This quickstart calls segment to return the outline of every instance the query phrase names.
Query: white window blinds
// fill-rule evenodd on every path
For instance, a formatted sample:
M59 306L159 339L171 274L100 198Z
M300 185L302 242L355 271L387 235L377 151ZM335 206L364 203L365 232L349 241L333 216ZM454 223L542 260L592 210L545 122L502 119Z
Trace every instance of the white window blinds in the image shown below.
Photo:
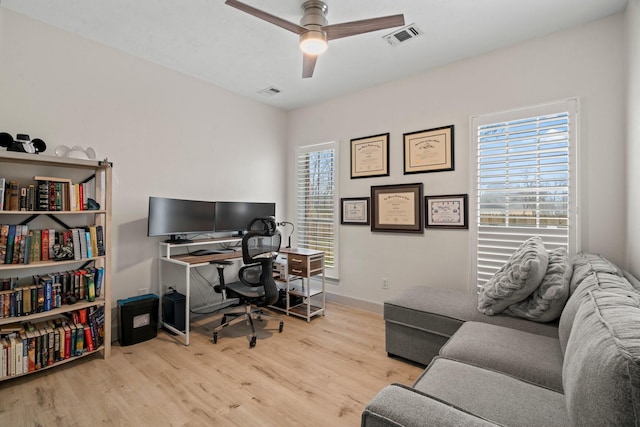
M571 253L575 253L577 230L575 148L576 144L577 100L568 100L562 102L494 115L476 117L472 120L475 137L477 170L475 187L476 245L474 276L479 287L490 279L523 241L532 236L541 236L548 251L563 246Z
M325 267L336 269L335 259L336 221L336 148L335 143L305 147L301 147L298 152L297 171L297 247L325 251Z

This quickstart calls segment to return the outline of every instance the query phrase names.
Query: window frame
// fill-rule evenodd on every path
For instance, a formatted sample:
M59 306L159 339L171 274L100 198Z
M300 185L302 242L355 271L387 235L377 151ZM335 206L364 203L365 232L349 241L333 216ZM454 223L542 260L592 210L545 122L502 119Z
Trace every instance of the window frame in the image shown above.
M479 277L479 247L482 242L480 234L481 230L479 218L479 177L480 173L479 154L479 127L497 123L514 121L564 112L568 113L568 151L569 161L568 206L567 251L571 255L580 250L580 242L579 177L579 123L580 119L579 108L579 98L569 98L554 102L495 113L472 116L470 123L470 154L471 185L469 209L470 225L471 277L476 289L488 280ZM494 263L493 269L497 271L519 244L518 239L524 240L534 234L539 235L541 230L546 230L550 228L529 227L523 230L539 230L534 233L522 233L519 237L516 232L519 227L507 225L496 229L498 234L513 235L514 241L509 243L499 241L496 246L505 245L496 249L495 254L488 256L483 252L484 262L489 264ZM563 245L553 241L553 238L547 237L547 242L543 232L542 238L546 248L550 250ZM507 229L511 229L511 232L503 233Z
M297 235L297 245L302 248L307 247L301 238L302 234L301 213L301 206L299 189L300 183L300 170L299 168L302 155L306 155L310 153L328 150L333 150L333 190L332 199L333 207L332 218L333 234L332 243L333 257L325 251L325 277L338 280L339 276L339 232L340 210L339 191L338 187L339 181L339 145L337 141L323 143L296 147L295 160L295 216ZM315 247L309 249L316 249ZM324 250L319 248L317 250Z

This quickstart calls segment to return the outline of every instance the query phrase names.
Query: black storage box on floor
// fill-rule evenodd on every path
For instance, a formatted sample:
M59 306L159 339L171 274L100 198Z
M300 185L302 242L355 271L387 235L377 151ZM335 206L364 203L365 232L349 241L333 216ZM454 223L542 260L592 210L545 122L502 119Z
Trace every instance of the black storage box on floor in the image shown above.
M185 324L186 296L174 290L168 292L163 296L162 307L162 318L163 324L169 325L182 332L185 332Z
M153 294L147 294L116 301L118 304L119 328L119 341L122 346L126 346L149 340L157 336L158 324L159 299L157 295Z

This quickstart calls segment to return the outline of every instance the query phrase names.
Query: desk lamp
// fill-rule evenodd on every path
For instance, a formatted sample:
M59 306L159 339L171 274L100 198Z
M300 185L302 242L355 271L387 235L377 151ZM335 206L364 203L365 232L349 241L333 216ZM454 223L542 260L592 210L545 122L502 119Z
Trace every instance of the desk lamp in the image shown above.
M291 248L291 239L292 235L294 232L295 228L293 223L285 221L281 221L283 222L278 222L277 225L280 226L291 225L292 229L288 237L288 245L285 247L287 248Z

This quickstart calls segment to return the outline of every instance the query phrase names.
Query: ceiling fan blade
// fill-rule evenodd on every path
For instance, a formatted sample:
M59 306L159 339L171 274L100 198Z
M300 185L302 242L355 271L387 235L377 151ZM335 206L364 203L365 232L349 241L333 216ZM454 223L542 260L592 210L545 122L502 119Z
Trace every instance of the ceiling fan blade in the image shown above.
M309 78L313 76L313 74L318 55L315 55L303 54L303 68L302 77L305 78Z
M364 33L405 25L404 16L403 14L398 14L384 17L374 18L338 24L328 25L322 28L327 34L328 40L332 40Z
M288 21L243 3L235 0L226 0L225 4L235 8L280 27L299 35L308 30L307 29L297 24Z

